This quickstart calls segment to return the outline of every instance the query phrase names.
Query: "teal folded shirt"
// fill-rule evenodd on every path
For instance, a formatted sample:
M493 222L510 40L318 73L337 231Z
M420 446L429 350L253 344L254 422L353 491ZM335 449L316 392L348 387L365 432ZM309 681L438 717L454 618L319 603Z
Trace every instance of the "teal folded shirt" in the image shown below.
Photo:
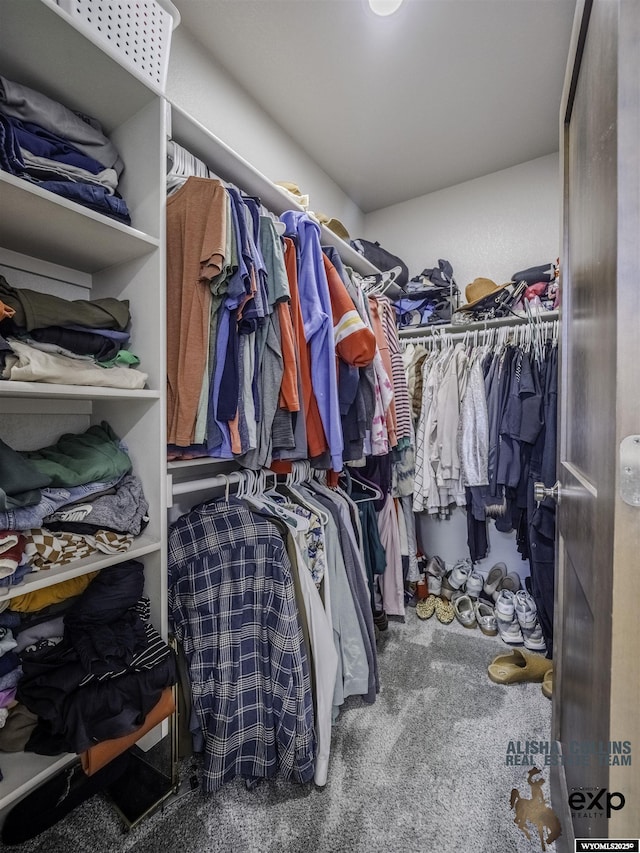
M72 487L95 481L103 481L122 476L131 470L131 461L127 453L122 449L120 441L107 422L103 421L100 425L93 425L82 434L64 434L55 445L39 450L22 452L21 456L25 458L43 474L50 478L50 485L54 487Z

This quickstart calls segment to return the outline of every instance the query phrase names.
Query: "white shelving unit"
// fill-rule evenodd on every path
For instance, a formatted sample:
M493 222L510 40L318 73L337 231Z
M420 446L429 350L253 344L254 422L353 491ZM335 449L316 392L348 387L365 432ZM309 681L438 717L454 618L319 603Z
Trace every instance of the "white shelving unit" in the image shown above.
M64 432L78 432L106 420L127 446L135 472L140 476L149 505L150 524L127 553L115 555L98 554L56 569L34 573L7 593L9 598L130 559L138 559L145 565L145 593L152 601L152 622L165 637L167 633L166 577L165 304L164 217L165 112L162 97L75 28L72 20L51 0L2 0L0 35L0 74L99 120L126 165L118 189L130 209L132 224L127 226L6 173L0 171L0 191L3 213L0 222L0 273L16 288L25 287L74 299L113 297L129 301L132 320L130 349L140 357L140 367L149 377L145 391L21 382L0 382L0 438L16 450L32 450L55 442ZM0 755L0 813L75 758L71 755L48 757L22 753Z
M63 433L84 431L92 424L107 421L128 448L135 472L140 476L150 508L150 523L127 554L96 555L55 570L36 573L7 593L9 598L134 558L145 564L145 594L151 598L153 623L163 636L167 635L166 544L171 482L210 478L212 471L227 470L235 464L208 459L166 463L166 343L165 258L166 142L169 137L186 147L222 178L257 197L276 214L295 208L287 194L181 109L169 103L137 73L100 48L53 0L1 0L0 75L44 93L68 107L98 119L126 165L118 187L131 212L131 227L0 171L0 192L3 214L0 220L0 272L12 286L53 293L68 299L112 297L129 301L132 320L131 348L141 359L140 369L149 375L147 388L140 391L21 382L0 382L0 438L16 450L34 450L55 442ZM71 755L49 757L22 753L0 755L0 814L75 758ZM337 248L344 262L365 276L379 271L324 225L321 241Z
M287 193L234 151L214 134L176 105L167 102L170 115L167 125L170 136L174 141L181 145L203 162L223 180L234 184L241 190L259 197L264 205L278 216L287 210L304 210L301 206L293 203ZM344 263L365 276L375 274L380 271L331 230L322 224L322 245L331 245L337 249Z

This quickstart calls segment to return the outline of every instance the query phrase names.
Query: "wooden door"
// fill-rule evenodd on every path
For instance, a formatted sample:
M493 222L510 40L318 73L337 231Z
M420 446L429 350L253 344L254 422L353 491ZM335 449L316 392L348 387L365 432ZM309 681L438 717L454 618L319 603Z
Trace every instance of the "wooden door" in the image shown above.
M555 620L555 670L553 735L563 749L563 764L555 769L552 779L553 806L565 828L559 849L574 850L572 836L596 838L637 838L640 834L640 511L640 484L625 497L621 492L634 482L639 445L630 437L624 445L626 462L620 468L621 443L625 437L640 435L640 3L635 0L585 0L578 4L561 114L561 158L563 165L562 329L560 391L558 550ZM631 766L610 763L592 752L586 766L575 755L617 741L631 741ZM626 804L606 815L606 794L590 810L592 791L621 792ZM576 791L584 793L584 808L571 811L567 798ZM612 805L620 806L620 797L609 800Z

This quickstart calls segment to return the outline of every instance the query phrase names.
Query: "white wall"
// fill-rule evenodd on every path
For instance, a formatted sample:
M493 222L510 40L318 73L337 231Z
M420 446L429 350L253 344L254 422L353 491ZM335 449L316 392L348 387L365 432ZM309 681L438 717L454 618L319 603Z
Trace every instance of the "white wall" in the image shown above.
M517 270L555 260L559 253L559 225L561 190L559 182L559 154L552 154L535 160L368 214L365 218L365 236L380 243L407 263L411 276L436 265L439 258L447 258L452 264L455 277L463 295L465 286L479 276L487 277L499 284L508 281ZM449 565L468 555L466 512L454 508L450 520L442 520L423 514L417 516L418 539L423 551L429 555L438 554ZM490 551L487 557L475 567L484 576L496 562L503 561L523 578L530 574L529 561L523 561L516 548L515 534L500 533L490 521L488 531Z
M363 236L363 214L338 186L260 107L211 57L184 29L178 28L173 34L166 92L168 99L191 115L254 166L272 181L289 181L297 184L303 193L310 195L310 209L340 219L354 237Z
M418 544L422 552L430 556L439 555L450 569L457 560L470 557L467 542L467 525L466 510L453 506L450 518L445 520L423 513L416 514L416 525ZM474 570L485 577L493 565L499 562L504 562L510 572L515 572L520 576L523 587L525 578L530 575L530 565L528 560L523 560L517 550L514 533L504 533L496 529L494 521L490 519L487 532L489 545L488 555L474 566Z
M509 281L513 273L521 269L555 260L559 253L559 218L561 191L559 180L559 158L557 153L370 213L365 218L365 235L407 262L411 276L436 265L440 257L452 263L455 278L463 295L465 286L478 276L487 277L499 284Z

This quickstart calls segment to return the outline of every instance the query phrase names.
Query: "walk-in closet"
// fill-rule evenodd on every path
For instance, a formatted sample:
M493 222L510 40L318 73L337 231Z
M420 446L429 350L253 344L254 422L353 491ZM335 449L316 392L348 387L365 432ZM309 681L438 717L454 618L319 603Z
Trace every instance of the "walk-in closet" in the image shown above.
M598 839L602 849L638 849L638 660L640 420L637 341L640 316L639 5L629 0L0 0L0 832L3 847L19 852L268 853L458 850L568 853Z

